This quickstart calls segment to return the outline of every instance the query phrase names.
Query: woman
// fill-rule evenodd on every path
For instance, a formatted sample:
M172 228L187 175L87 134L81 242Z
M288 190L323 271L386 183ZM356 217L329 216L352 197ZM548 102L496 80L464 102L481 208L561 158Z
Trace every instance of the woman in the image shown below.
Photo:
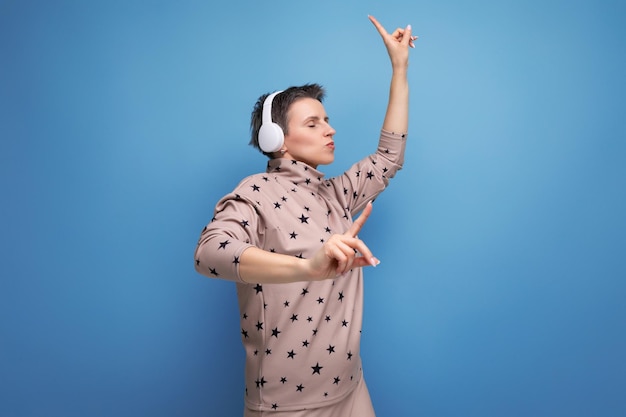
M213 219L202 232L195 253L195 267L198 272L209 277L234 280L237 284L242 340L246 353L245 392L245 416L279 415L284 416L375 416L363 376L359 352L363 295L362 266L376 266L379 262L357 235L372 210L371 202L385 187L402 165L408 125L408 48L414 46L410 26L399 28L389 34L375 18L369 17L384 41L392 66L389 100L376 152L360 161L336 178L325 179L317 167L334 161L334 130L329 123L323 104L324 89L315 83L260 96L251 115L252 144L269 157L266 171L246 178L217 204ZM352 215L361 211L361 215L352 223Z

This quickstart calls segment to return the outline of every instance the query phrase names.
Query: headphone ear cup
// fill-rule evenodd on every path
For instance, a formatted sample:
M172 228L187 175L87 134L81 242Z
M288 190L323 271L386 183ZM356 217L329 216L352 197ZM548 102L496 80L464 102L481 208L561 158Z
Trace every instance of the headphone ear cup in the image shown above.
M258 137L259 145L262 151L268 153L272 153L278 151L283 146L284 142L284 133L282 129L278 124L274 123L263 123L259 130Z

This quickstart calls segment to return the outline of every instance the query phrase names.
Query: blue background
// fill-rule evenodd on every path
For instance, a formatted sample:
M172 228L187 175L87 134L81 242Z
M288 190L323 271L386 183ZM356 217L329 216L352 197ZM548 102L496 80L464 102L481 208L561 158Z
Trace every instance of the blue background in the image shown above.
M243 367L234 284L200 277L193 269L193 251L201 229L210 220L215 202L244 176L264 169L265 158L247 145L249 114L258 95L305 82L319 82L329 90L325 106L337 131L336 162L323 170L333 176L373 150L385 110L390 68L384 47L366 14L373 14L390 30L410 23L420 37L411 53L411 127L405 167L378 201L361 236L383 263L366 271L366 303L363 348L366 378L379 416L480 417L499 416L626 416L626 283L626 122L625 3L593 0L429 1L175 1L0 1L0 417L142 416L235 416L241 413Z

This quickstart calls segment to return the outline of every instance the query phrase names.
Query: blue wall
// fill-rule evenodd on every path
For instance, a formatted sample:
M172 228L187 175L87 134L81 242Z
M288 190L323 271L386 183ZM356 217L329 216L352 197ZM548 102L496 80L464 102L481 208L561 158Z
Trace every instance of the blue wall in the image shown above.
M366 303L363 351L367 381L379 416L626 416L625 262L626 230L625 7L618 1L322 1L314 2L256 2L0 1L0 417L236 416L241 412L243 364L234 284L202 278L193 271L193 251L201 228L210 220L214 203L244 176L263 169L266 160L247 145L249 115L256 97L265 92L307 82L320 82L328 88L326 107L337 133L337 159L325 172L332 176L373 149L384 112L390 71L385 49L366 16L371 13L390 29L410 23L420 38L411 58L411 133L405 167L378 201L362 235L383 264L366 272ZM413 189L408 201L401 188Z

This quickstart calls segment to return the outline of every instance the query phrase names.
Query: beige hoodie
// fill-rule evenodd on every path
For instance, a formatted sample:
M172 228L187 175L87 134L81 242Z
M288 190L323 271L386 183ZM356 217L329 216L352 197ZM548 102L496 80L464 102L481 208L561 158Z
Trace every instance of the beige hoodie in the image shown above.
M238 269L239 256L247 247L254 246L269 251L305 258L311 257L332 234L344 233L352 223L352 218L381 192L403 164L406 136L382 130L377 152L361 160L340 176L328 179L319 171L303 163L286 159L273 159L268 162L267 171L245 178L232 192L221 199L216 206L213 219L202 231L195 254L195 267L198 272L209 277L236 281L240 312L242 342L246 353L245 398L246 406L254 410L271 410L284 411L318 407L339 402L352 391L362 376L360 353L360 340L363 305L362 269L358 268L335 280L303 281L286 284L247 284L240 279Z

